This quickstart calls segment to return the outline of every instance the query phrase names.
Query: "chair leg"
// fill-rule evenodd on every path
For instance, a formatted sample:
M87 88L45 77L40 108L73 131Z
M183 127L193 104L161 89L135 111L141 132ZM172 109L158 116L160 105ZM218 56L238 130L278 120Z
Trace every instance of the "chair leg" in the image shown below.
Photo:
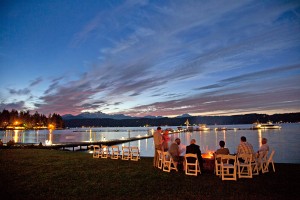
M273 160L272 162L273 172L275 172L275 168Z

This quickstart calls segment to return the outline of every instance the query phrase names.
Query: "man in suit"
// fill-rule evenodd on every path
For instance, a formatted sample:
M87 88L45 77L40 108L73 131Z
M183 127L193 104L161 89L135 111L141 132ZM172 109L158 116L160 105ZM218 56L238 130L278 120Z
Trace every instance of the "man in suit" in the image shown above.
M201 169L203 169L203 160L201 154L200 146L198 145L196 145L196 140L194 139L192 139L190 143L191 144L187 146L186 149L186 154L190 153L195 154L197 154L197 156L200 166Z

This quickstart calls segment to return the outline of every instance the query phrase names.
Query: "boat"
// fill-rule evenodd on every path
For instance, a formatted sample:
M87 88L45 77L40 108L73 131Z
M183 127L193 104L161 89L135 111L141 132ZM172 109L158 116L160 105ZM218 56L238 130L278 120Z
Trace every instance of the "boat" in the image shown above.
M198 127L194 130L199 131L207 131L211 129L205 125L207 124L199 124L199 127Z
M280 129L281 127L280 125L276 125L274 124L270 121L266 122L268 123L261 123L257 122L253 124L252 129Z
M181 127L177 127L177 131L175 132L183 132L183 128Z
M218 131L226 131L228 129L225 127L217 127L213 130Z

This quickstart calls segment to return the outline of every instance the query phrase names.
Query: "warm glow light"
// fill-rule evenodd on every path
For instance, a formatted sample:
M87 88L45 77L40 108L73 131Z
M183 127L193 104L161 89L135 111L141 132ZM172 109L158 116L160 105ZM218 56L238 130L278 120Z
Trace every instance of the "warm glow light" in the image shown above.
M49 129L49 139L45 141L46 146L52 145L52 134L53 130L51 129Z
M213 153L215 152L211 151L209 151L207 152L203 154L202 153L202 158L211 159L213 158Z
M54 129L54 125L53 124L49 124L48 127L48 129Z
M18 136L19 131L18 130L14 130L14 141L17 142L18 142L18 140L19 134Z
M89 141L92 142L92 130L90 128L90 132L89 130L90 134L90 136Z

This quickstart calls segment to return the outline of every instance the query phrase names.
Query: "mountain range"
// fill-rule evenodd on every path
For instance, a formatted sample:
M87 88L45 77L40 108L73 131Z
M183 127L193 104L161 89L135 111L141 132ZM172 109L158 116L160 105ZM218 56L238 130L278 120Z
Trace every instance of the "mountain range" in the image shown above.
M143 118L152 119L156 119L165 118L162 116L152 116L150 115L142 117L135 117L127 116L123 114L111 114L113 115L103 113L99 111L100 112L89 113L91 112L84 112L75 116L70 114L63 115L62 117L64 120L77 119L113 119L117 120L132 119L138 119ZM176 118L190 117L192 116L188 114L185 114L175 117Z
M89 127L129 127L152 126L163 126L167 125L172 126L181 126L185 124L186 120L188 120L190 124L203 124L212 125L219 124L217 125L240 124L251 124L258 121L258 122L265 123L269 121L276 123L300 123L300 113L295 113L275 114L271 115L263 114L247 114L243 115L223 116L193 116L186 114L172 118L164 117L160 116L156 117L152 116L138 117L140 118L127 116L121 114L115 115L110 115L99 112L96 113L82 113L76 116L70 115L64 115L63 117L64 123L66 127L80 127L84 126Z

